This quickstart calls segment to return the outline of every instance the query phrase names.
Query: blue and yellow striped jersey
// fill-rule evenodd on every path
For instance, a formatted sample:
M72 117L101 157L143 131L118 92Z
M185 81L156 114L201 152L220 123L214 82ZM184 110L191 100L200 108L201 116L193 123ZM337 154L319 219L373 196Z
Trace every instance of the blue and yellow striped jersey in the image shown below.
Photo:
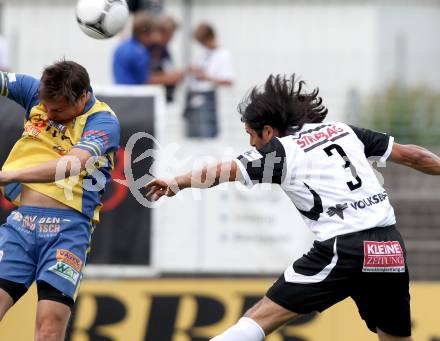
M101 207L101 198L105 187L111 180L111 174L114 164L114 153L119 146L120 134L120 127L118 119L108 105L96 99L93 95L86 105L82 114L72 121L65 125L49 120L43 107L40 103L38 98L39 80L26 75L0 72L1 82L0 94L16 102L26 110L26 116L24 122L24 131L21 137L15 144L2 168L5 171L22 169L34 166L61 157L66 154L73 148L80 148L89 151L92 155L97 157L93 170L83 171L77 178L51 183L25 184L15 183L6 185L3 189L5 197L18 206L20 202L20 195L22 186L26 186L52 198L84 214L95 222L99 221L99 211Z

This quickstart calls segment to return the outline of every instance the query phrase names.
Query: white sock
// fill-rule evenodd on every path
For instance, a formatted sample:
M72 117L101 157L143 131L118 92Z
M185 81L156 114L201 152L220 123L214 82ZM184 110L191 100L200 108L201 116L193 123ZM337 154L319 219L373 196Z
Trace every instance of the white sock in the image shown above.
M265 338L265 334L263 330L255 321L251 319L246 317L242 317L237 323L228 329L226 331L210 340L211 341L261 341Z

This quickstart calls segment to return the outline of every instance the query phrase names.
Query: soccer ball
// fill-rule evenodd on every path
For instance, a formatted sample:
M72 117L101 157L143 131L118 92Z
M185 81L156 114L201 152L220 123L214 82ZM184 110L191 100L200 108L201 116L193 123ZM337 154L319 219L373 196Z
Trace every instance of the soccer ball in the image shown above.
M122 30L129 16L129 12L127 4L125 0L79 0L77 4L76 13L76 18L79 26L84 33L93 38L98 39L104 39L112 37Z

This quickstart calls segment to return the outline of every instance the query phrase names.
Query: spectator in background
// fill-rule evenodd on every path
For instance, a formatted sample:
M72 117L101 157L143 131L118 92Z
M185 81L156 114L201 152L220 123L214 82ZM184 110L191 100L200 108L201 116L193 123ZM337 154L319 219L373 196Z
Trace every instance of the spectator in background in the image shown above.
M163 75L166 77L168 74L169 82L164 82L166 90L166 96L167 102L173 102L175 87L182 79L184 74L180 71L175 69L168 45L172 39L178 27L176 20L172 16L166 15L162 15L157 18L158 29L159 29L161 36L161 43L153 45L149 48L152 59L150 67L152 73L155 77L159 77Z
M114 52L113 65L113 71L114 79L116 84L134 85L151 84L174 85L182 78L182 73L178 71L174 72L151 72L152 62L152 56L150 50L153 46L160 45L164 42L159 28L158 19L148 12L142 11L134 14L132 33L132 37L119 45Z
M189 70L191 76L189 82L184 116L186 123L186 133L188 137L200 137L213 138L218 135L217 99L216 90L219 86L229 86L233 85L234 75L231 59L229 52L219 47L213 27L206 23L202 23L197 26L194 35L195 40L202 45L203 52L195 61Z
M127 40L122 42L115 50L113 58L113 75L116 84L137 85L149 83L150 78L150 66L151 58L148 47L156 43L160 43L160 34L157 28L154 17L147 12L142 11L134 14L132 32L132 37Z

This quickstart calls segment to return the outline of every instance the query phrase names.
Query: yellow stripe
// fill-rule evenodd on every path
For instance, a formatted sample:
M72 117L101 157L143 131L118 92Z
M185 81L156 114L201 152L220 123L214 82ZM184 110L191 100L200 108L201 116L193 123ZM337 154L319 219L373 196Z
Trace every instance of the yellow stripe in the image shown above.
M85 141L80 144L84 145L89 146L94 148L95 149L97 153L96 154L98 157L101 153L101 150L97 144L91 142Z
M96 226L93 222L93 221L91 218L89 221L89 226L91 234L90 233L89 241L89 245L86 250L84 259L83 266L80 273L80 277L78 280L78 284L74 293L73 297L72 297L75 302L80 288L82 279L83 279L83 275L84 269L88 261L89 253L90 255L91 248L90 243L91 245L91 239Z
M83 143L79 144L77 144L76 147L81 147L85 148L90 151L92 155L97 156L101 155L100 154L99 150L100 149L96 149L96 146ZM98 150L98 152L96 151Z

